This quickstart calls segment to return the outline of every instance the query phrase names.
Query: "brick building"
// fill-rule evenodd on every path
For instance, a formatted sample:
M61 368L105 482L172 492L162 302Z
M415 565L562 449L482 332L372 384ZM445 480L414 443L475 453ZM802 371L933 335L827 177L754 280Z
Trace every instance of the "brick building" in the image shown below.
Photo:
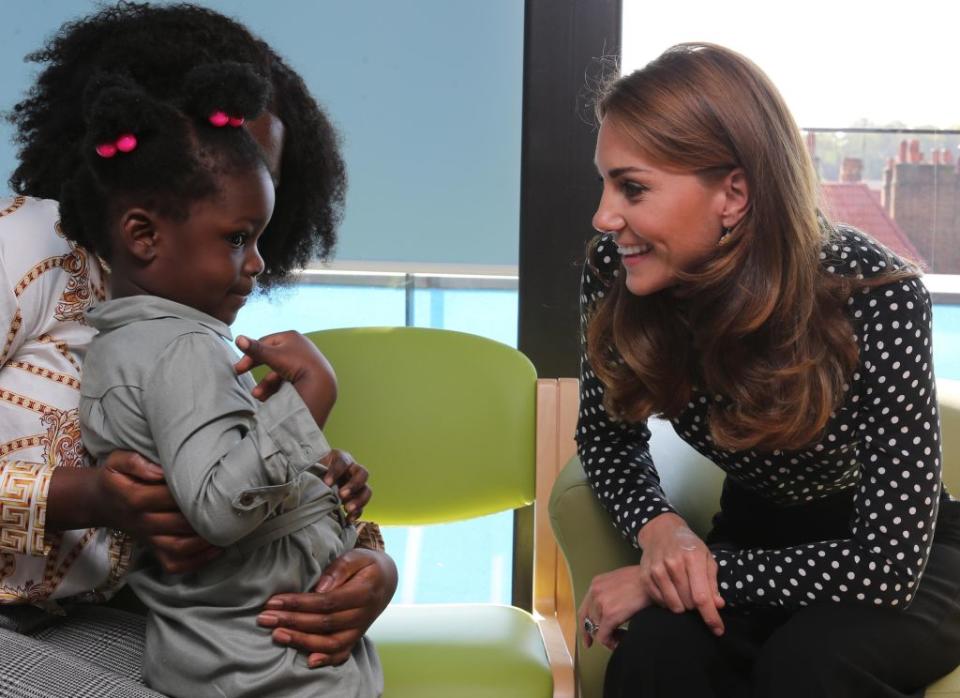
M919 263L929 273L960 274L960 160L955 161L948 149L933 150L928 162L920 149L918 140L901 142L897 156L888 160L881 182L862 182L863 163L859 158L845 157L841 162L838 182L821 181L822 208L830 220L849 224L865 231L898 254ZM818 166L815 135L807 133L807 144L814 162Z
M955 163L950 151L946 149L933 150L929 162L924 159L918 141L901 142L897 157L889 160L884 172L881 200L884 210L907 235L928 263L928 271L935 273L960 273L960 159Z

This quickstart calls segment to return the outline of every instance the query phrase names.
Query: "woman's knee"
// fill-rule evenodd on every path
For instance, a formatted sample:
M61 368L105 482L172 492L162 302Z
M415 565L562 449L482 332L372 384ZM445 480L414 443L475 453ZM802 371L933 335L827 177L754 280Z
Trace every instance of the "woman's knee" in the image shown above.
M716 651L716 639L707 629L699 615L693 612L678 614L659 607L650 607L636 614L631 620L628 629L621 636L607 669L606 682L608 689L618 686L631 690L630 695L642 684L670 682L674 678L689 674L694 666L709 666ZM620 695L615 692L606 695Z

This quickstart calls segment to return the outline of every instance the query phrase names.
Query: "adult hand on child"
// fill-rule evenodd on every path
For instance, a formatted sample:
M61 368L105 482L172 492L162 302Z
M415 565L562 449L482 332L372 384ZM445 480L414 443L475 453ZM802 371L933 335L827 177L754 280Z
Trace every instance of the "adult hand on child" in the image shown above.
M222 552L196 534L180 511L165 482L162 468L134 452L118 450L113 452L96 468L58 468L53 475L48 496L48 526L55 530L95 527L113 528L122 531L151 548L166 572L181 573L198 569Z
M235 365L236 373L241 374L261 365L267 365L271 370L253 390L253 396L262 401L275 394L284 381L290 382L310 410L317 424L322 428L336 399L337 389L335 372L326 358L309 339L296 331L285 331L264 336L257 340L241 335L236 338L236 345L245 354Z
M321 458L320 462L328 468L323 480L329 486L337 485L339 489L339 494L347 513L347 518L350 523L357 521L361 515L364 508L371 498L372 490L367 484L369 474L366 468L356 462L350 453L337 449L332 449L328 454Z
M365 549L355 549L345 553L331 563L324 571L313 593L277 594L269 600L257 621L260 626L273 629L272 636L278 644L294 647L308 654L308 664L311 668L341 664L347 660L354 647L377 617L383 612L396 590L397 582L397 569L391 558L384 553Z

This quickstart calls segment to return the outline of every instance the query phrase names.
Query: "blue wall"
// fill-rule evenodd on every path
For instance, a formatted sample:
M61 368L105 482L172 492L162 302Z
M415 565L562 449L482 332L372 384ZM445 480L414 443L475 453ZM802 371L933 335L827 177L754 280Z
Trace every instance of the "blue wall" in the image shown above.
M326 105L344 137L350 184L346 214L336 255L339 260L409 261L515 265L517 261L523 41L523 3L519 0L416 0L410 3L393 0L308 1L298 0L206 0L203 4L240 19L277 49L303 76L317 98ZM22 62L24 54L36 49L63 21L86 13L96 5L86 0L21 0L4 2L5 17L0 29L0 58L5 69L0 77L0 104L5 110L20 99L35 68ZM15 158L8 124L0 124L0 171L3 191Z

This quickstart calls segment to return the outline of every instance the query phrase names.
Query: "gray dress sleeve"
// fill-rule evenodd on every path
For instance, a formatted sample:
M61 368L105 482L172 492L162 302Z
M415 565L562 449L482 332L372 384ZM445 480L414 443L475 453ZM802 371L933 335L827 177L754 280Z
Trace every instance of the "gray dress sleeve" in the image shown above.
M141 392L142 408L173 496L196 533L217 546L228 546L251 532L289 496L297 494L300 475L329 450L326 439L293 386L286 383L264 403L254 400L237 376L225 347L212 335L193 333L178 337L158 358Z

